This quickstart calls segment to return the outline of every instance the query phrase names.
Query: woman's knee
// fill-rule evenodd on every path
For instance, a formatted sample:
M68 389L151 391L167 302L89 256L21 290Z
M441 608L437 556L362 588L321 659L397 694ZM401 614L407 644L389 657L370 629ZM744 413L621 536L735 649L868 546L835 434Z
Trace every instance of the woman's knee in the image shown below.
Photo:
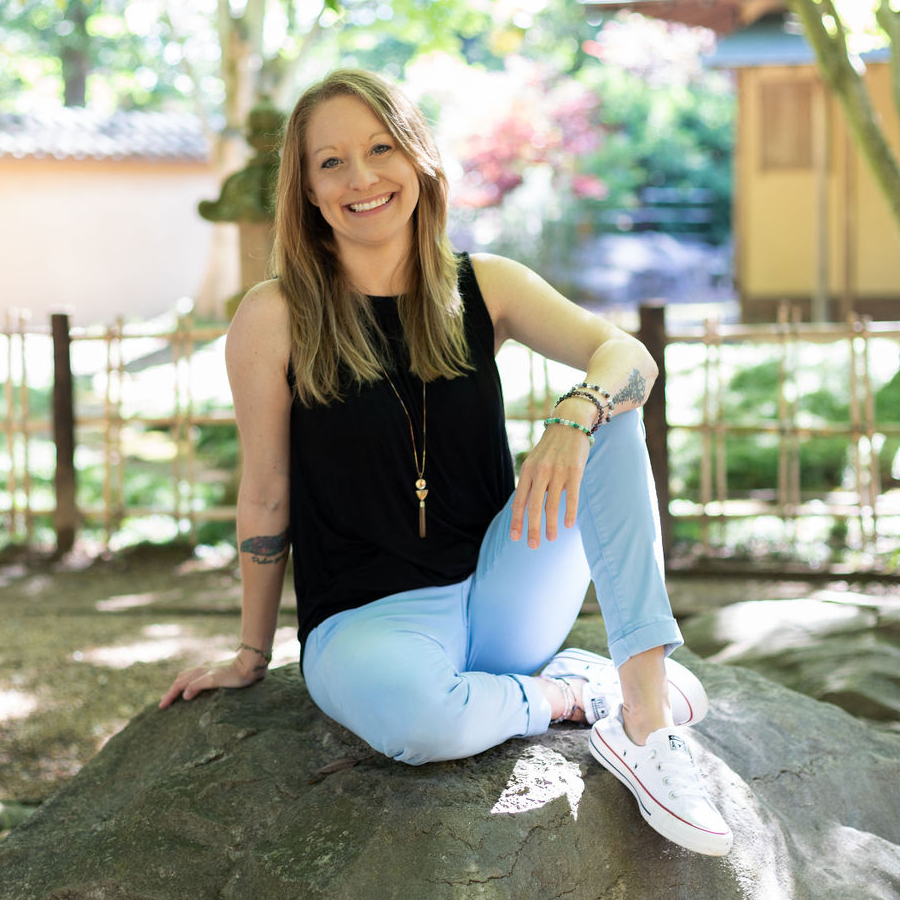
M412 700L404 717L391 723L391 733L386 754L399 761L413 765L468 757L487 748L491 742L484 739L486 724L473 714L469 704L469 680L459 674L452 686L428 693L423 692Z
M440 675L412 670L400 658L371 660L366 652L351 655L339 666L333 660L321 659L304 667L309 693L320 709L386 756L415 765L442 759L459 758L461 748L467 741L464 717L467 689L462 676L452 670Z

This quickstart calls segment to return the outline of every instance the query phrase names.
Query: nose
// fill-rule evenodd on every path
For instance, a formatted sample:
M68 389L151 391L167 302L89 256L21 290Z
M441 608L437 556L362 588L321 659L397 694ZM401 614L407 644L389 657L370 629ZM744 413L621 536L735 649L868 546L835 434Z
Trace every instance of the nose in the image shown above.
M355 190L364 190L377 182L379 177L364 157L351 162L350 173L350 181L349 186Z

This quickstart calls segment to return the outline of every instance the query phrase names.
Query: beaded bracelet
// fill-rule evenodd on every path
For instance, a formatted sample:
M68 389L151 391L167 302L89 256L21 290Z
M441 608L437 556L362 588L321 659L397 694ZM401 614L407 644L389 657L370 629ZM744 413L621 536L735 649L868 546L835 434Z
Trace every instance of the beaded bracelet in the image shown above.
M591 430L577 422L570 420L557 417L548 417L543 423L545 427L552 424L559 424L574 428L582 432L587 438L590 445L594 444L595 440Z
M608 421L608 407L604 406L594 394L589 392L573 388L559 397L554 405L554 409L560 405L563 401L573 397L579 397L587 399L595 406L598 411L598 417L590 431L592 435L598 429L600 425Z
M247 650L256 653L265 660L267 664L271 662L272 658L272 653L267 654L261 650L251 646L241 641L238 646L238 652L241 650Z
M585 389L595 391L600 394L602 398L606 401L607 408L610 414L615 410L615 404L611 398L610 393L598 385L583 382L574 386L572 390L581 389Z

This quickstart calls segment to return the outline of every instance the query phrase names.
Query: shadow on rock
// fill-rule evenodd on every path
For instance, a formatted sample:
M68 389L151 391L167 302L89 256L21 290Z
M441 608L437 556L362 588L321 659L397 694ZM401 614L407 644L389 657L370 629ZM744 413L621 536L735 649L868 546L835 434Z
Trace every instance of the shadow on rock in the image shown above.
M630 793L590 758L584 729L558 726L538 739L514 740L471 759L412 768L383 758L314 708L295 665L276 670L264 681L244 691L223 691L161 711L151 707L132 720L68 785L0 844L0 900L246 900L252 898L347 900L468 900L472 898L603 900L654 898L837 900L896 897L900 891L900 823L890 789L900 778L900 737L873 729L832 706L801 696L745 670L701 662L682 651L681 656L704 678L714 706L706 721L693 730L691 742L715 798L736 835L733 851L722 860L694 855L662 839L643 823Z

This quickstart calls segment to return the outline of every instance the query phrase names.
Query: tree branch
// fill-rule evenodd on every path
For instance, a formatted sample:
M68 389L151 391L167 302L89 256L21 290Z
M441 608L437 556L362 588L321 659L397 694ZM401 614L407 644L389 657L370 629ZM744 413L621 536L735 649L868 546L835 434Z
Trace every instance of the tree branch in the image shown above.
M837 95L860 150L868 162L876 181L896 220L900 226L900 166L880 126L863 78L856 69L849 55L843 24L831 0L788 0L790 7L801 19L807 36L815 51L821 73ZM827 30L824 19L827 15L833 17L836 27L834 35Z
M876 19L879 26L888 36L891 48L891 79L894 102L900 117L900 13L891 9L888 0L882 0L876 10Z

